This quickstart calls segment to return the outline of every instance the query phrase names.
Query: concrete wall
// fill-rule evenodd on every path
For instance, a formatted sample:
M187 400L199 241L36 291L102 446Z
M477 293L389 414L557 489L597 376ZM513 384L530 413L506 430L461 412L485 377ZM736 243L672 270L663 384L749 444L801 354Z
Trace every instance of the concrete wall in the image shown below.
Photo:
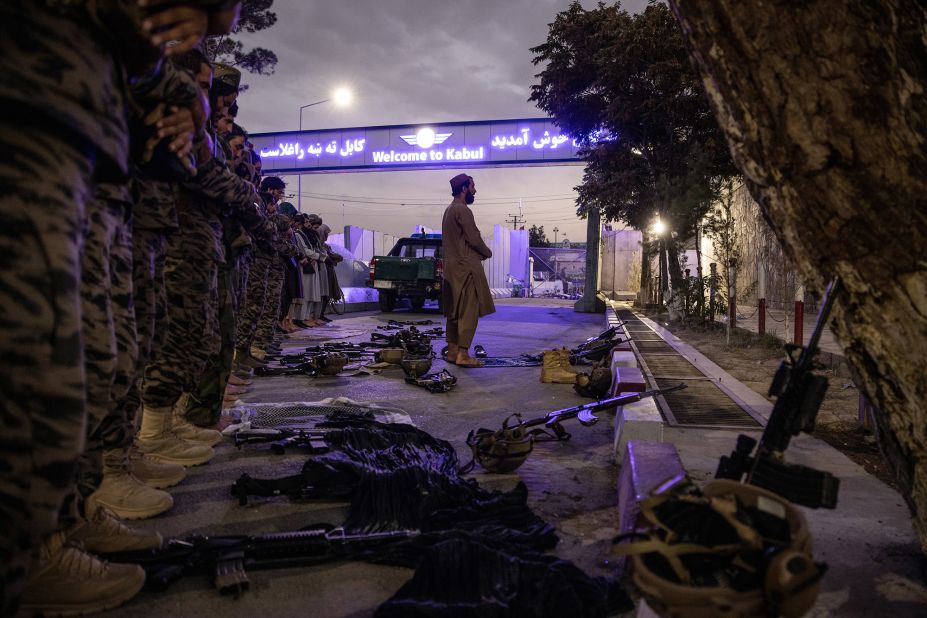
M358 260L369 262L374 256L387 254L397 242L397 236L349 225L344 228L342 243Z
M495 225L492 238L484 240L493 252L493 257L483 262L483 266L490 288L511 288L512 284L508 281L510 276L527 283L528 273L528 232L524 230L511 230L500 225Z
M628 291L636 292L640 286L640 273L642 233L635 230L605 230L602 234L602 252L600 256L600 273L599 290L606 294Z

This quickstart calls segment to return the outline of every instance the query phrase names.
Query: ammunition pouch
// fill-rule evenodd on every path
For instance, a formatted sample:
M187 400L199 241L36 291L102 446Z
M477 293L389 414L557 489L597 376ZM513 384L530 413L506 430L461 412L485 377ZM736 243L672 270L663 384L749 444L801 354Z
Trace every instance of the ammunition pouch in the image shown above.
M580 396L587 397L599 400L607 397L611 388L612 380L612 375L611 370L607 367L597 366L592 369L590 373L579 373L576 378L574 389Z

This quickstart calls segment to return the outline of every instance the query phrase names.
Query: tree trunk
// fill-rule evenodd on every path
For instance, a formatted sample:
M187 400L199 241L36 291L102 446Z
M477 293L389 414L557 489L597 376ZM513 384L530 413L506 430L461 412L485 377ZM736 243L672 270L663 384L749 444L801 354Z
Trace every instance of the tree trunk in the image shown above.
M868 398L877 405L880 442L915 515L914 525L923 547L927 552L927 386L927 288L927 96L927 11L922 3L898 0L869 1L747 2L740 0L670 0L716 115L753 196L763 209L779 239L799 270L801 278L821 292L827 279L840 275L845 288L835 307L833 326Z
M697 298L696 301L696 312L700 321L703 321L705 317L704 304L704 285L702 261L701 242L701 225L696 223L695 234L696 254L697 258L696 273L697 280L696 289Z
M644 307L651 302L651 289L652 283L651 260L652 253L651 248L651 244L646 230L642 230L641 255L641 276L640 289L638 293L638 301L641 307Z
M669 232L665 237L665 243L668 274L669 278L665 287L670 290L674 289L682 283L683 279L683 273L680 264L680 245Z

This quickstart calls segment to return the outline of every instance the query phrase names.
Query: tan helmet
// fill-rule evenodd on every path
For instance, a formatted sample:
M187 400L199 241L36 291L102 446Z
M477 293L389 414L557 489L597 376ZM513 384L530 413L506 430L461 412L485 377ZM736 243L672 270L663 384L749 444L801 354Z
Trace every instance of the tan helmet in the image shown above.
M636 589L659 616L678 618L738 618L778 616L796 618L809 611L817 597L820 579L827 567L813 562L810 535L804 515L784 498L759 487L730 480L712 479L700 492L688 476L680 475L665 482L640 503L641 513L651 525L649 530L637 535L638 541L614 546L613 554L630 556L632 581ZM733 540L723 544L701 544L689 534L681 533L686 516L693 521L707 513L729 524L728 536ZM784 533L787 539L765 537L769 525ZM754 525L762 519L766 525Z
M471 449L473 458L468 464L460 470L464 473L468 472L473 468L475 463L479 463L486 471L493 473L509 473L519 468L533 451L534 439L534 433L526 431L519 426L521 420L519 415L513 415L503 422L503 429L496 431L482 428L469 433L466 442ZM509 427L508 422L513 416L517 422L514 426Z

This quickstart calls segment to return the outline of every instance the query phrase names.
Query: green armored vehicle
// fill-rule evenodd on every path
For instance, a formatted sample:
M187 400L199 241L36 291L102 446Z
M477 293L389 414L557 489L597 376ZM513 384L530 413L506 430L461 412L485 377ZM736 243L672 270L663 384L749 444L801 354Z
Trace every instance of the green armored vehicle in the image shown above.
M413 309L420 310L427 300L437 300L440 308L443 267L442 239L440 234L414 234L409 237L400 239L386 256L377 256L371 259L368 286L377 289L380 310L384 312L392 312L401 298L408 298Z

